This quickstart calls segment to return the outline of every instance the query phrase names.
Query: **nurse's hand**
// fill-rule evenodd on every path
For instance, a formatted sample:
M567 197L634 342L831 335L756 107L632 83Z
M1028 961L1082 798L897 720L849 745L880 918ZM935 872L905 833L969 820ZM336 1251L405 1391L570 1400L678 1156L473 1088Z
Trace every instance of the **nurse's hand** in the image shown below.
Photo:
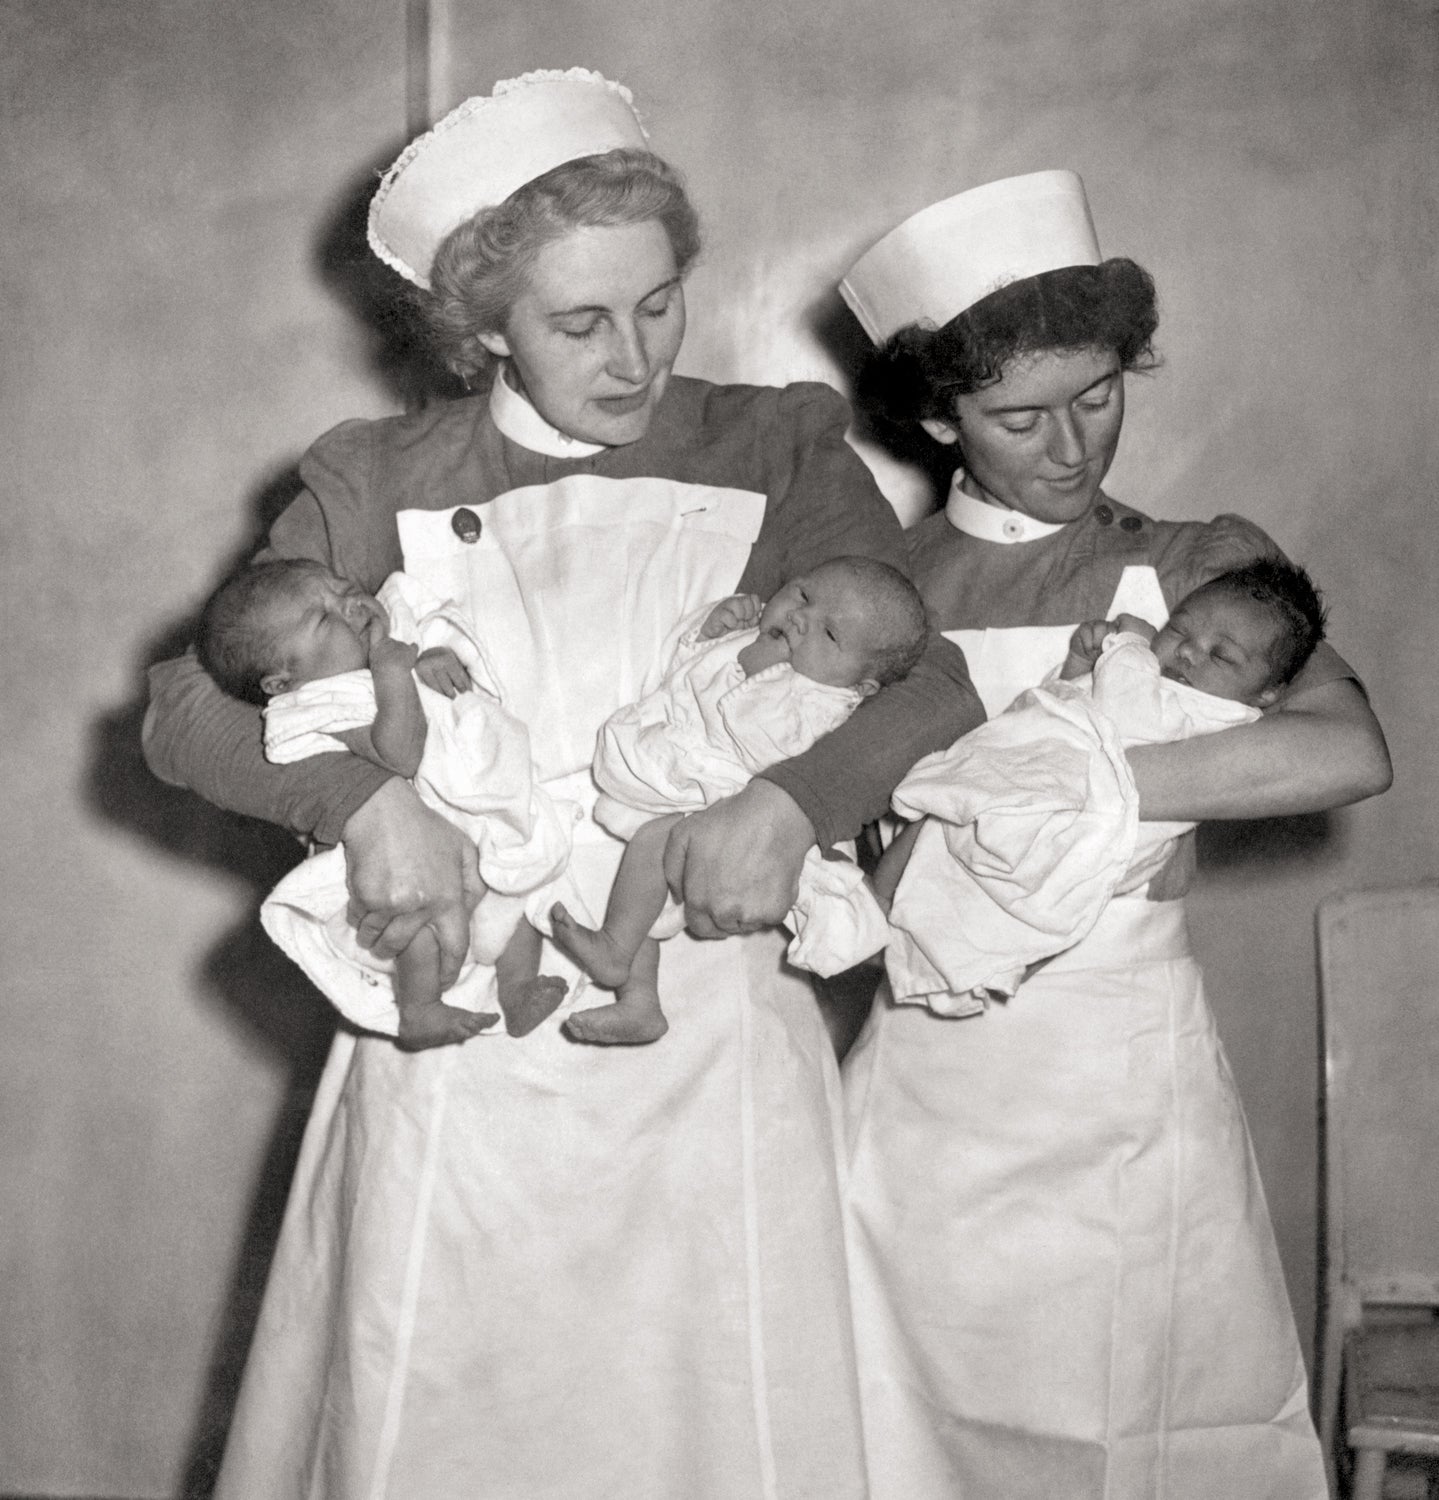
M780 924L795 904L801 866L816 837L813 827L794 799L771 782L756 779L737 794L682 819L671 832L664 856L665 878L675 899L684 905L688 931L700 938L718 938Z
M485 891L474 844L452 824L423 804L409 783L397 778L386 783L348 819L343 834L349 891L348 915L360 945L380 958L390 958L406 949L417 933L427 927L434 931L440 947L441 988L452 986L468 953L471 913Z

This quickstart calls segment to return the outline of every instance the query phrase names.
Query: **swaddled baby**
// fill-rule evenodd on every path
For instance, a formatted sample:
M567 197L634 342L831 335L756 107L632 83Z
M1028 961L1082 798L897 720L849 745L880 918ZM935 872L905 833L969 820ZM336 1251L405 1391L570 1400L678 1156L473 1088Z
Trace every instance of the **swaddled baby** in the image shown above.
M223 689L264 706L266 756L279 764L344 749L414 781L422 800L462 828L478 847L480 873L489 888L473 915L471 959L445 1002L441 997L438 941L427 928L388 966L359 948L346 921L347 895L343 849L318 854L285 877L261 908L265 928L348 1019L365 1028L391 1032L410 1050L464 1041L499 1020L487 1006L493 989L510 1035L525 1035L558 1007L567 991L564 980L539 975L541 937L524 916L524 898L558 875L569 859L573 808L556 805L535 782L527 730L504 707L484 650L460 611L404 573L392 574L375 597L309 559L256 563L226 583L207 604L196 643L200 661Z
M602 728L593 772L602 792L595 817L629 842L611 890L603 925L597 931L580 925L561 904L550 910L554 941L601 986L617 992L614 1004L572 1013L565 1029L578 1040L601 1043L652 1042L668 1029L657 988L658 946L651 934L665 909L668 894L662 863L668 832L681 817L740 790L754 775L803 751L849 716L864 698L908 674L922 654L928 632L923 603L906 577L887 565L864 557L840 557L790 580L765 604L753 595L733 596L705 609L683 633L658 690L612 716ZM855 865L810 851L801 876L799 898L788 924L796 931L789 961L823 975L841 971L878 951L887 938L883 915ZM658 935L678 931L677 913Z

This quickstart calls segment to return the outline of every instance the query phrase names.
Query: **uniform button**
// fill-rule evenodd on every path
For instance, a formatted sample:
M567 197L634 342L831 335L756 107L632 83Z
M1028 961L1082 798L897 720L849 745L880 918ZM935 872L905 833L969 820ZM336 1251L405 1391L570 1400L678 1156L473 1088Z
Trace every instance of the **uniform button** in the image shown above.
M1021 537L1024 530L1023 522L1017 518L1009 517L1002 524L1002 534L1011 541Z
M1143 525L1141 518L1134 516L1125 516L1119 523L1122 529L1128 532L1136 532L1141 530Z
M460 507L453 515L451 524L453 532L465 544L474 544L480 539L482 528L481 520L474 511L466 507Z
M1111 508L1106 505L1100 505L1095 512L1096 518L1101 525L1106 526L1110 525L1114 519L1114 514Z

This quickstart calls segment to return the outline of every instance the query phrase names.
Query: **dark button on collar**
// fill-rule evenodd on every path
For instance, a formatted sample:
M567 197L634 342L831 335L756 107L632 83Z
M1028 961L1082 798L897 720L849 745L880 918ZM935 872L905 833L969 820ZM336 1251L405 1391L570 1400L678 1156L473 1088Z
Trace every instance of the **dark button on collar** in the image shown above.
M1141 518L1134 516L1126 516L1120 520L1121 529L1128 532L1137 532L1141 530L1143 525Z
M1096 518L1101 525L1106 526L1110 525L1114 519L1114 513L1108 505L1100 505L1095 512Z
M460 507L453 515L451 524L453 532L465 544L474 544L480 539L482 528L481 520L475 512L467 507Z

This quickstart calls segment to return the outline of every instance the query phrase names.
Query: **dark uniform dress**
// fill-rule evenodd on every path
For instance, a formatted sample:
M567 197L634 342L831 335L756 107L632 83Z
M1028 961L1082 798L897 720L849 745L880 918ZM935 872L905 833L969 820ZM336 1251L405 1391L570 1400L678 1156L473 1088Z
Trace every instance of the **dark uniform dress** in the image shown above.
M850 1161L849 1229L866 1444L874 1500L1218 1500L1241 1496L1320 1500L1326 1490L1293 1320L1245 1122L1187 940L1181 900L1192 857L1176 859L1141 896L1115 899L1091 934L978 1018L953 1020L881 996L844 1069ZM1260 530L1234 516L1204 524L1156 522L1103 496L1087 518L1055 528L970 500L955 488L949 507L910 532L914 577L944 631L961 644L991 716L1061 662L1076 624L1129 611L1159 626L1178 599L1209 577L1274 548ZM1351 674L1324 647L1293 690Z

